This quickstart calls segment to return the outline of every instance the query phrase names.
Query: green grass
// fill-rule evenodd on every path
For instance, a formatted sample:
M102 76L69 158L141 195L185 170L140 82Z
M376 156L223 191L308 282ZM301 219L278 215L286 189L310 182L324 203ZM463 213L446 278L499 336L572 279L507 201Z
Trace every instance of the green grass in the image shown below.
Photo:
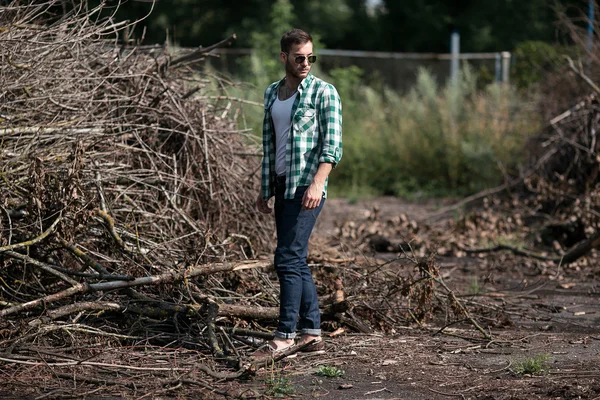
M267 395L278 397L282 397L291 395L295 393L295 389L290 380L290 379L283 377L272 377L266 381L268 387L267 391Z
M471 279L468 286L468 293L471 294L478 294L480 293L482 288L481 287L479 284L478 278L476 277L475 277Z
M332 366L329 366L321 365L315 373L315 375L329 378L340 377L344 375L345 373L344 371L336 367Z
M541 354L518 362L515 366L513 370L515 374L520 375L539 375L543 374L547 372L549 368L548 363L550 356L546 354Z

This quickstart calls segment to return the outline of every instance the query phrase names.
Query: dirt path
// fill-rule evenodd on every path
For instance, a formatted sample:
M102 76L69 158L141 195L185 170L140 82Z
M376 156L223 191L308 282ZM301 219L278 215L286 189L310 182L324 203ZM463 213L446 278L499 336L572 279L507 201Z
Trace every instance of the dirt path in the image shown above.
M576 273L567 274L559 281L550 276L542 276L535 270L518 265L498 265L492 270L483 270L479 258L438 258L446 273L446 283L466 294L477 277L481 283L485 277L493 274L493 282L482 286L469 299L485 298L503 312L503 323L488 331L493 334L494 342L462 339L445 335L432 335L433 326L400 328L395 335L347 335L327 340L329 350L323 355L298 357L281 364L281 368L262 372L261 378L254 382L255 393L273 393L273 379L288 379L295 398L358 399L476 399L485 400L522 399L600 399L600 284ZM391 198L383 198L351 204L344 200L329 200L317 226L317 233L325 238L336 233L336 221L361 218L375 209L383 219L403 212L421 223L437 209L435 203L417 204ZM328 378L315 375L323 366L339 368L345 372L343 377ZM541 374L530 374L525 371L527 362L544 370ZM474 330L452 330L457 336L476 337ZM256 385L262 380L264 386Z
M279 398L344 400L349 399L461 399L484 400L577 399L600 400L600 286L597 266L584 271L574 268L556 268L541 272L538 265L510 257L487 255L480 257L437 257L441 275L462 301L468 302L493 340L486 340L469 324L448 326L444 334L436 333L444 324L445 310L438 309L433 320L422 326L398 323L388 335L345 333L332 338L326 335L327 351L321 354L298 355L261 370L249 381L211 382L222 394L207 391L201 386L204 375L195 371L196 386L178 386L189 375L173 372L167 380L163 374L154 392L140 393L130 381L127 386L88 385L59 378L46 371L38 382L26 382L18 378L19 374L35 376L43 365L21 367L10 372L0 370L0 380L12 383L0 387L0 399L62 398L72 390L74 398L101 399L134 398L167 399ZM390 197L351 204L339 199L329 200L318 223L315 242L329 243L336 234L338 225L345 221L363 219L374 212L383 220L404 214L421 224L443 224L440 220L427 220L437 209L436 203L415 204ZM201 360L191 353L169 348L171 354L164 360ZM132 349L138 357L150 357L141 349ZM394 258L396 254L382 253L379 257L386 260ZM127 349L121 349L121 363L126 363ZM334 375L344 373L336 377L318 376L319 372ZM156 379L150 373L142 379ZM530 373L540 368L539 374Z

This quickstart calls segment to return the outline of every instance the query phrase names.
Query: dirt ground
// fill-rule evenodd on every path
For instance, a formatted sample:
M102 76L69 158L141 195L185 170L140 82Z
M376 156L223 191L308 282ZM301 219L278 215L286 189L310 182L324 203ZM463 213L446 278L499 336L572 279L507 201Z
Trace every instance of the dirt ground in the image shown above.
M484 327L494 340L484 340L472 327L465 324L448 327L443 334L435 331L444 324L439 317L420 327L416 324L395 327L395 332L385 335L379 333L369 334L343 333L334 337L326 336L326 352L319 354L300 354L259 371L251 380L218 382L219 394L203 390L195 392L174 390L142 394L124 389L119 396L105 386L91 386L73 391L73 398L104 399L128 398L185 399L210 398L383 399L476 399L480 400L529 399L600 399L600 284L594 275L559 269L543 274L527 263L482 263L483 257L440 257L436 259L446 283L475 304L480 300L483 307L496 307L500 315ZM433 203L419 204L391 198L381 198L352 204L340 199L329 199L317 226L315 241L326 242L336 231L336 222L346 219L360 218L377 206L383 219L403 212L420 222L437 223L429 218L439 206ZM0 363L0 399L28 399L57 398L56 389L46 390L46 382L23 382L2 372ZM523 370L528 362L544 370L535 375ZM344 375L336 377L319 376L327 369ZM383 259L391 257L388 252L377 255Z
M584 275L580 280L575 272L558 280L551 276L539 276L538 271L525 269L521 266L499 265L492 271L482 269L479 257L457 259L438 257L446 282L460 292L467 292L475 277L493 276L493 284L483 287L474 298L496 299L498 305L505 307L506 323L491 330L493 342L474 340L473 329L465 328L451 331L457 335L472 338L468 340L442 334L434 335L429 330L416 327L401 329L389 336L356 334L327 339L327 352L321 355L301 356L283 363L280 368L262 372L265 380L281 377L288 378L293 386L295 398L358 399L476 399L480 400L531 399L600 399L600 283ZM357 218L377 207L382 218L404 213L419 221L425 221L437 208L436 203L418 204L392 198L381 198L352 204L344 200L329 200L317 226L317 234L326 237L335 232L335 222L345 218ZM537 358L541 360L545 371L541 374L518 373L523 363ZM344 371L343 377L328 378L315 375L321 366L334 366ZM255 387L256 393L265 393L265 388Z

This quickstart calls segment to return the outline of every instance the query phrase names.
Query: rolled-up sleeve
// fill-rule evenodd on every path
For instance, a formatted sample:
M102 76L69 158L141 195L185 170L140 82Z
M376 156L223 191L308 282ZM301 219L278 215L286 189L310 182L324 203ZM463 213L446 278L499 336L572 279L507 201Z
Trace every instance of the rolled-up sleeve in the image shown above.
M342 106L340 97L337 91L333 85L327 84L322 93L319 106L319 133L322 139L322 150L319 159L319 163L331 163L335 169L342 156Z

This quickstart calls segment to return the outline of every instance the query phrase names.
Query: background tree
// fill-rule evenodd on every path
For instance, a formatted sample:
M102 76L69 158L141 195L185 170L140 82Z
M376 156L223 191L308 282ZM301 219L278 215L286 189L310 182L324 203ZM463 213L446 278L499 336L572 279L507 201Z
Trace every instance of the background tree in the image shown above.
M578 10L586 10L588 0L529 0L525 1L507 0L491 0L484 2L472 0L457 0L450 2L446 0L327 0L288 0L294 11L290 25L305 29L321 38L323 45L329 48L421 52L448 52L450 32L454 29L461 31L461 49L466 52L512 50L519 42L533 40L553 43L557 39L556 14L555 7L571 9L572 14L582 13ZM253 32L263 32L273 12L277 12L278 2L273 0L247 0L242 2L233 0L159 0L154 4L146 2L128 1L121 5L117 17L121 19L135 20L147 15L153 6L153 11L137 28L137 38L141 37L145 25L145 43L162 43L167 39L182 46L197 46L213 43L234 32L238 35L237 47L255 47ZM99 0L88 0L92 5Z

